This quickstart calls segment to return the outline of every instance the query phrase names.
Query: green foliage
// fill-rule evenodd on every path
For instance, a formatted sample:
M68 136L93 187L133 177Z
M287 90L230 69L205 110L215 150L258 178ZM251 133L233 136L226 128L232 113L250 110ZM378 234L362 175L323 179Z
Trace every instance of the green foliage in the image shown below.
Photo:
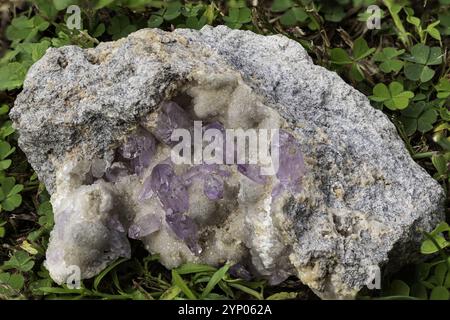
M411 54L404 59L410 62L404 66L405 76L410 80L417 81L426 82L432 79L435 73L435 71L429 67L433 65L438 65L442 63L442 51L440 47L434 47L430 48L429 46L421 44L417 44L411 48Z
M22 197L20 193L23 189L23 185L19 184L16 184L16 181L14 177L4 177L0 179L0 199L1 205L0 209L8 211L12 211L18 207L19 207L22 201ZM0 147L1 150L1 144Z
M441 78L439 82L435 87L438 93L437 94L437 98L441 99L445 99L449 97L450 95L450 80L445 78Z
M21 41L28 42L35 40L39 33L45 31L49 27L49 23L43 17L39 16L35 16L29 19L25 16L20 16L13 19L11 23L8 27L6 31L6 35L7 39L12 41L13 45Z
M382 51L378 52L374 55L374 61L381 62L379 66L380 70L386 73L395 72L399 72L402 68L405 63L397 58L404 53L403 49L398 50L392 47L388 47L383 49Z
M421 252L424 254L432 254L437 252L440 250L445 248L450 245L450 241L447 241L443 234L447 233L449 236L450 228L447 223L443 222L436 227L428 236L428 239L424 240L421 247Z
M250 22L251 22L251 11L249 8L245 7L243 8L230 8L228 14L228 15L223 18L226 23L226 25L230 27L230 28L237 29L241 28L243 24Z
M383 295L388 298L408 298L438 300L450 300L450 258L444 250L450 243L445 239L445 235L449 235L450 228L447 223L443 222L436 227L430 234L426 233L427 239L423 241L421 248L422 253L428 255L440 252L439 259L431 262L427 262L418 264L415 269L414 275L410 280L411 286L404 281L397 279L391 281L389 289L385 291Z
M439 31L436 27L438 26L440 22L439 20L431 23L425 28L422 27L422 24L421 19L417 18L418 17L413 16L413 10L408 8L409 9L405 10L407 12L407 16L406 18L407 22L415 26L416 31L419 36L420 40L421 43L425 43L427 39L427 35L429 35L440 42L441 42L441 36Z
M0 238L3 238L5 236L6 230L4 226L5 226L7 222L5 221L0 220Z
M11 274L7 272L3 272L5 273L0 273L0 298L13 297L20 295L20 291L23 287L25 282L24 277L20 274Z
M361 66L360 62L367 57L372 54L375 50L374 48L369 48L367 42L363 38L359 38L355 40L351 57L345 50L341 48L335 48L330 50L330 59L332 64L339 65L346 65L349 69L349 73L351 78L357 81L362 81L364 78L364 73Z
M31 241L35 241L39 239L43 235L48 234L51 230L53 228L54 222L53 212L51 204L49 201L45 201L41 203L40 202L37 212L39 216L38 222L39 228L29 233L27 238Z
M391 82L388 87L382 83L377 84L373 89L373 95L369 97L372 100L378 102L382 102L384 106L392 110L405 109L408 105L410 99L414 97L414 93L410 91L405 91L402 84L398 82Z
M113 40L116 40L120 38L125 37L129 34L137 30L137 28L135 25L131 24L129 18L126 16L117 16L112 18L109 26L107 29L108 34L111 35Z
M406 109L402 111L401 116L401 120L405 128L406 134L410 135L414 134L417 130L423 133L427 132L433 129L433 125L437 119L437 112L432 105L423 101L421 101L411 105Z
M275 0L272 5L271 10L277 13L283 13L280 17L280 22L285 26L293 26L298 23L302 23L306 21L309 17L304 8L296 5L293 1L289 0Z
M3 264L1 269L5 270L14 269L21 272L26 272L30 271L33 267L34 266L34 262L32 259L26 252L22 251L17 251L10 259Z
M408 285L404 282L400 280L395 280L390 283L388 294L392 296L409 296L410 292L410 289Z
M9 106L5 104L0 106L0 211L12 211L21 205L22 201L22 197L20 193L23 189L23 184L16 184L16 178L7 176L5 172L7 170L12 166L12 159L9 158L16 152L16 148L10 144L9 139L14 132L11 121L6 118L9 111ZM5 231L4 223L2 222L0 231L0 235L4 235Z
M184 27L196 29L200 29L207 24L212 24L216 17L216 13L214 4L207 5L202 3L195 4L193 3L187 3L184 5L179 1L175 1L171 2L163 2L163 6L149 17L147 22L147 26L153 28L161 27L165 23L175 23L179 28ZM244 10L240 13L240 9L250 9L246 8L237 8L237 15L236 19L232 19L227 22L234 22L238 27L240 23L245 23L251 21L251 11L250 14L250 20L244 22ZM232 18L235 18L236 12L233 11L233 15ZM226 19L225 15L224 19Z

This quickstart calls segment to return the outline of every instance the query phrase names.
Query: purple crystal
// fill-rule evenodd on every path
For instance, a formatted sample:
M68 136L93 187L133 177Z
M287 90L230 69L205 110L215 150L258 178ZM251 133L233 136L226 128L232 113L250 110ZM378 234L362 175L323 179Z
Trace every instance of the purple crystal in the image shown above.
M305 168L300 146L299 142L295 138L294 136L284 130L280 130L279 135L279 168L276 175L282 185L293 193L297 193L301 191L302 178L305 173Z
M106 180L110 182L114 182L118 181L121 177L128 176L129 174L129 170L123 163L119 162L115 162L106 170L105 175Z
M281 183L277 183L273 188L271 194L272 198L276 198L281 194L284 189L284 187Z
M137 239L142 238L155 232L160 230L162 224L160 218L156 216L151 214L147 214L139 218L129 227L128 232L128 237L132 239Z
M119 218L118 214L112 214L107 221L106 225L108 228L108 229L117 231L122 233L126 231L125 230Z
M267 176L261 175L261 169L258 165L252 164L238 164L237 167L238 171L256 183L261 184L265 184L267 181Z
M204 126L204 131L208 130L209 129L216 129L220 131L221 131L222 134L225 134L225 129L223 125L218 121L214 121Z
M175 175L173 169L169 164L161 163L154 167L149 178L151 189L155 192L165 209L170 209L174 212L178 213L187 211L189 208L189 199L188 192L181 179Z
M223 197L224 189L223 180L218 178L217 177L213 175L208 175L210 176L205 177L204 183L203 188L204 186L204 194L211 200L215 200L222 199Z
M246 281L250 281L252 280L252 276L250 272L240 263L236 263L230 267L229 272L230 275L235 278L239 278Z
M148 167L155 152L156 148L156 141L153 135L143 128L139 128L135 134L129 137L127 141L120 149L121 156L125 159L129 160L131 166L134 172L140 175L144 169Z
M202 250L198 243L198 228L195 222L189 217L181 213L176 213L169 209L166 213L166 221L169 226L174 233L178 237L185 242L188 247L194 254L199 255Z
M90 172L93 178L99 179L97 178L102 178L105 172L106 165L106 161L102 159L93 159L91 163L91 168Z
M271 286L275 286L278 285L283 282L289 277L289 273L284 270L281 269L276 271L269 277L268 281Z
M214 158L214 162L218 160L222 163L226 163L226 152L225 133L225 129L221 123L217 121L207 124L203 128L203 134L205 138L208 142L204 145L206 145L210 143L214 143L215 148L219 147L221 149L212 151L211 156L213 157L209 159L210 154L206 155L211 162ZM218 142L216 141L217 137L217 132L212 134L213 129L215 131L219 131L219 136L221 136L222 142L221 146L217 145ZM204 134L208 131L208 137ZM217 154L219 151L220 155Z
M188 129L192 127L193 123L189 116L179 105L172 101L162 103L164 104L161 107L161 111L158 117L156 128L153 132L157 139L166 144L172 146L176 144L176 141L171 141L171 136L174 129L181 128Z
M217 164L200 164L202 165L197 165L190 168L182 175L182 179L184 180L184 184L188 186L191 184L193 179L204 179L208 176L213 174L218 175L222 177L228 177L231 175L229 171L223 169Z
M221 168L219 164L203 164L201 165L193 166L182 175L182 179L185 186L189 186L194 179L198 179L203 180L203 186L204 194L211 200L215 200L222 199L224 190L223 181L222 177L230 177L230 172Z
M226 141L226 130L223 125L219 122L218 121L214 121L214 122L208 124L204 127L205 131L209 129L215 129L219 130L222 134L223 144L223 163L226 164L233 164L237 157L237 149L236 140L233 141L233 147L230 149L227 148ZM227 162L227 159L231 159L230 163Z
M154 193L152 189L151 179L151 175L144 180L143 187L138 197L139 202L140 201L143 201L149 199L153 194Z

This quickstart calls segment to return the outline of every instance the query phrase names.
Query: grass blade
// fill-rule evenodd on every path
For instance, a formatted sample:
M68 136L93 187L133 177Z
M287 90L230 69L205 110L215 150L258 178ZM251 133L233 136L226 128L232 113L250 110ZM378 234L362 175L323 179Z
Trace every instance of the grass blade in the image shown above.
M172 280L174 285L178 286L188 299L195 300L197 299L196 295L194 294L181 277L175 269L173 270L172 271Z
M94 289L97 290L98 286L103 278L113 269L118 265L127 260L129 260L126 258L122 258L116 261L105 269L95 278L94 283Z
M229 265L225 265L217 271L214 274L211 278L206 287L203 291L201 295L201 297L202 299L206 297L222 279L226 274L230 266Z

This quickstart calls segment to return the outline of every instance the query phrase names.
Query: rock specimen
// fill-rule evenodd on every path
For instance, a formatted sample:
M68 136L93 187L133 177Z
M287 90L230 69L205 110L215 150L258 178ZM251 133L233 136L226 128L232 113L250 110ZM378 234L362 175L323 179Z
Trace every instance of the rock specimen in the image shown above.
M142 240L149 252L159 253L163 264L171 269L187 261L219 265L227 262L234 265L231 271L244 278L265 277L275 284L294 274L322 298L351 298L373 278L373 268L395 269L418 258L417 247L421 237L420 229L429 230L443 217L443 190L408 154L393 125L382 112L371 107L366 97L348 85L334 73L314 65L304 49L297 43L281 36L262 36L246 31L237 31L222 27L205 27L200 31L181 29L169 33L154 29L141 30L115 42L101 43L96 48L84 50L73 45L50 50L30 70L10 116L20 135L19 144L52 196L55 223L47 253L46 266L57 283L65 282L71 266L79 266L83 279L94 276L116 258L130 256L129 238ZM176 145L170 138L175 129L193 130L192 120L200 121L220 135L231 129L279 129L280 168L274 176L261 175L261 163L242 163L233 165L197 164L174 164L170 155ZM228 145L221 156L234 156Z

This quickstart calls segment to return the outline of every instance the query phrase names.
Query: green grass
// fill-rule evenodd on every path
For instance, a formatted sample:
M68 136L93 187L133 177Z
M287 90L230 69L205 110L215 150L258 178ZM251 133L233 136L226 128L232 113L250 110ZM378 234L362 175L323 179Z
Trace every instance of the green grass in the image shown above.
M242 0L216 1L99 0L95 1L38 0L24 2L18 6L11 4L0 8L9 19L0 35L0 184L0 298L35 299L177 299L181 298L202 299L261 299L314 298L313 294L294 278L276 287L270 287L263 281L245 281L232 278L228 273L228 264L219 268L188 264L170 272L160 265L156 256L149 255L139 242L132 242L133 256L131 260L119 259L94 279L85 280L79 290L55 285L42 265L50 231L53 225L53 216L48 194L17 147L17 137L7 114L21 88L27 69L44 54L47 48L71 44L90 48L102 41L115 40L143 27L157 27L167 30L183 27L199 29L206 24L214 25L225 24L232 28L246 29L262 34L282 34L302 44L316 63L339 73L346 81L369 97L374 108L382 109L396 126L412 157L438 181L448 193L450 152L450 113L449 108L450 78L448 48L450 29L450 0L429 1L355 0L322 1L302 0L259 1L258 6ZM433 233L425 234L421 251L432 258L426 263L408 267L398 276L386 280L382 291L364 293L365 297L388 299L449 299L450 278L449 227L443 221ZM382 11L381 29L366 29L366 6L376 3ZM64 20L72 18L65 10L71 3L81 6L82 30L69 30Z

